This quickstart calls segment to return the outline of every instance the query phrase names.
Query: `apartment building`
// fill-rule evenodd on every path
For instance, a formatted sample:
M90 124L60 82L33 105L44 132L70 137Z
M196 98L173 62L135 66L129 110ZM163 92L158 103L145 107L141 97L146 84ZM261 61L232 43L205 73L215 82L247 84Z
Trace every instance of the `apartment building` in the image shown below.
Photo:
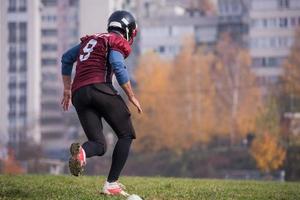
M148 51L154 51L159 53L163 58L172 59L177 55L182 47L186 38L189 37L195 38L196 43L199 45L204 44L209 45L213 45L216 41L218 34L218 19L216 15L204 15L199 11L195 9L187 9L191 2L181 1L158 1L152 0L154 1L143 1L139 2L139 20L141 24L139 43L140 53L142 54Z
M250 20L249 29L249 36L248 45L252 59L253 65L253 69L259 78L260 84L270 84L278 82L278 78L282 73L282 65L290 50L291 45L293 44L295 29L300 26L300 0L252 0L249 9L249 16Z
M1 92L0 109L1 113L0 128L1 142L14 148L17 154L20 146L23 142L36 143L40 143L40 126L39 122L40 116L40 92L41 90L40 81L40 21L39 0L10 0L8 1L1 1L0 8L1 32L0 37L1 45L0 60L1 66L0 70L1 82Z
M74 127L68 126L66 122L68 118L61 108L60 103L62 97L63 87L61 77L61 67L60 60L64 51L74 45L78 44L79 40L79 32L78 28L79 22L79 0L67 0L62 1L56 0L41 0L41 30L41 41L40 45L41 49L41 85L41 116L40 121L42 141L41 142L45 155L51 158L65 158L68 151L68 144L74 139L72 135L74 131ZM69 115L75 115L75 111L71 109Z

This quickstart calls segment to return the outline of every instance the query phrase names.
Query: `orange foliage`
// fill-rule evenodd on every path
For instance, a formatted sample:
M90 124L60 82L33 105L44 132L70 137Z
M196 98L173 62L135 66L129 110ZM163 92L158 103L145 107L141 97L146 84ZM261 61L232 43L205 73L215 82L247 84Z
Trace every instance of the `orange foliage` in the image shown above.
M162 60L155 54L149 53L140 60L139 67L135 74L139 84L138 89L138 96L143 108L145 114L141 116L137 115L134 115L135 123L138 135L136 136L140 139L140 143L136 143L135 148L142 151L150 149L153 151L159 150L165 147L170 149L176 141L176 139L173 135L176 129L176 116L172 112L172 105L171 107L172 100L168 94L169 90L169 77L170 63Z
M277 170L283 163L285 159L286 153L286 151L279 145L277 140L276 137L275 137L270 134L265 134L259 139L255 139L251 147L251 154L254 158L259 169L264 172L270 172L274 170Z
M134 115L134 120L137 131L137 137L140 138L139 143L135 144L135 149L139 151L156 151L164 149L171 149L178 152L189 148L193 145L200 143L205 144L209 142L216 136L226 137L230 134L233 142L238 140L249 132L255 130L256 120L259 107L261 105L259 89L255 84L255 80L254 76L250 70L250 58L247 52L233 43L229 36L224 36L218 44L216 48L216 54L212 52L208 52L203 48L196 48L193 40L186 39L182 50L174 60L168 61L162 60L159 56L154 53L150 53L143 56L140 61L135 76L138 83L138 97L142 104L144 111L144 115L140 116Z
M4 160L4 164L3 171L4 174L23 174L24 172L24 171L20 165L19 164L17 160L16 162L14 155L12 151L10 151L6 160Z
M235 44L228 34L224 34L217 45L216 50L215 69L212 75L216 83L216 109L216 117L219 117L219 133L229 134L232 143L233 143L242 136L252 131L255 131L256 124L256 120L258 116L260 107L262 106L261 96L259 87L256 83L255 76L251 70L251 61L248 51Z

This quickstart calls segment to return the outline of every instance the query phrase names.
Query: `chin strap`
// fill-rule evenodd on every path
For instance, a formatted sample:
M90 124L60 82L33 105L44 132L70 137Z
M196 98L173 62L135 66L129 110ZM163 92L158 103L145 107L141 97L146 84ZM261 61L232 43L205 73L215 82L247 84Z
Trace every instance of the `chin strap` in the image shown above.
M136 36L138 31L137 28L133 30L131 37L129 40L130 41L126 40L128 41L130 45L132 45L134 41L134 39Z
M126 29L126 40L129 41L130 40L129 35L129 30L127 26Z

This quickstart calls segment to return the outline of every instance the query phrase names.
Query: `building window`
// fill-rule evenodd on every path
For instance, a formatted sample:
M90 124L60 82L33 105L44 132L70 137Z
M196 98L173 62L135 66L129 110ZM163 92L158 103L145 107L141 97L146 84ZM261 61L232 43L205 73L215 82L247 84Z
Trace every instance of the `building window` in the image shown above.
M9 0L8 3L8 12L16 12L16 0Z
M17 93L17 86L16 82L9 82L8 86L9 90L9 95L11 96L12 95L16 95Z
M278 0L278 7L282 9L289 8L290 6L290 0Z
M50 88L43 88L42 90L42 94L45 95L58 95L59 93L60 92L56 89Z
M42 76L42 80L45 81L50 81L51 82L59 80L58 79L57 74L53 73L52 73L46 72L48 73L43 73Z
M15 81L10 81L8 85L9 89L9 90L16 89L17 85Z
M21 100L19 104L20 108L19 106L20 112L20 113L24 113L25 115L21 115L24 117L26 116L26 98L22 101Z
M159 46L158 50L160 53L164 53L165 51L165 46Z
M15 111L11 110L10 110L8 114L9 119L16 118L16 111L14 110ZM10 103L10 105L11 105L11 104ZM14 106L15 108L15 105Z
M255 67L277 67L281 66L284 60L284 57L257 57L252 59L252 66Z
M283 28L287 27L288 23L288 19L286 17L284 18L280 18L279 21L279 26Z
M48 58L46 59L42 59L42 65L44 66L48 66L51 65L49 66L57 65L57 60L52 58Z
M19 0L19 11L22 12L26 12L27 8L27 0Z
M293 17L290 19L290 23L291 27L293 27L297 26L297 21L295 17Z
M268 23L267 19L263 19L263 24L264 28L267 28L268 27Z
M52 6L56 6L57 4L57 0L42 0L43 5L48 7L49 5L49 7Z
M59 104L55 103L42 103L42 110L60 110L60 108Z
M15 116L16 108L16 103L14 102L9 102L9 111L10 113L14 113Z
M20 60L20 70L19 68L20 72L26 72L27 70L27 53L25 52L20 52L19 56Z
M55 22L57 19L57 17L53 15L44 15L46 16L42 16L42 21L53 22Z
M78 0L69 0L69 6L77 6L78 4Z
M19 85L19 94L21 97L19 100L19 102L24 102L26 103L27 88L27 86L26 82L21 82Z
M9 95L8 100L9 102L16 103L16 96L14 95Z
M62 123L61 118L57 117L50 117L52 118L48 117L50 118L43 118L41 119L41 123L44 125L59 124L61 124Z
M169 30L168 28L169 32L169 36L172 36L173 34L173 30L172 26L169 26Z
M9 22L8 25L8 42L11 43L16 43L17 34L17 30L16 23L14 22Z
M56 44L52 44L48 43L50 44L42 44L42 51L56 51L57 49L57 45Z
M8 55L9 63L9 72L11 73L15 73L16 71L17 66L16 65L17 55L16 51L9 51Z
M22 89L26 89L27 85L27 83L26 82L23 82L19 83L19 88Z
M19 22L19 27L20 31L19 40L21 42L26 43L27 39L27 23L25 22L21 22L20 24Z
M24 106L25 105L26 107L27 98L25 94L24 96L20 96L19 100L19 104L20 106ZM26 110L26 109L25 108L25 110Z
M57 30L55 29L43 29L42 32L42 36L57 36Z

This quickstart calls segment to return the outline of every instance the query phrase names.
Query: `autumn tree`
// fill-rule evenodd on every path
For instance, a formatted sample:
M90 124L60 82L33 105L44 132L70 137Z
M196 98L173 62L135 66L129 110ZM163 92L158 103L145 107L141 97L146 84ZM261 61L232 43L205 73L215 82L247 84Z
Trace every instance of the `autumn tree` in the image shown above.
M177 122L180 126L180 141L184 144L185 148L188 148L192 145L198 142L205 143L209 142L211 138L211 130L217 125L214 122L212 113L214 94L214 86L210 70L214 60L214 55L210 52L205 51L204 48L196 48L194 40L190 38L186 38L185 43L180 54L174 59L172 67L170 85L172 86L170 90L175 108L175 114L180 117Z
M251 70L251 60L248 51L242 48L232 40L229 34L224 34L219 41L216 47L216 53L215 61L211 75L215 83L216 97L214 106L215 110L215 118L218 120L219 124L216 128L216 132L227 134L229 134L231 143L235 142L242 136L243 136L249 132L255 131L256 121L261 105L261 97L260 90L256 82L255 76Z
M258 134L267 132L272 133L275 137L279 137L280 136L281 126L280 128L281 122L280 121L281 119L279 107L280 106L276 97L275 97L271 95L269 97L265 97L268 99L265 99L263 108L260 109L259 114L256 120L256 133Z
M3 173L6 174L22 174L24 173L24 169L21 167L19 163L15 158L14 154L12 150L10 150L8 154L8 157L4 160L3 165Z
M283 86L280 95L280 102L281 114L284 118L284 128L282 132L283 138L285 141L287 148L286 172L286 178L289 180L299 180L300 162L299 163L300 146L299 148L300 140L300 135L294 133L297 133L299 129L299 120L295 117L293 115L300 112L300 55L300 27L295 32L293 42L289 55L284 62L283 67L284 72L282 76L282 80Z
M147 54L141 58L138 68L135 74L138 84L138 94L145 112L144 116L134 116L137 132L141 142L137 144L136 149L143 150L151 149L152 150L171 149L177 151L181 151L189 148L198 143L205 144L209 143L213 138L217 136L225 138L230 136L232 143L245 136L247 133L255 130L255 124L259 106L261 105L259 89L255 83L255 78L250 69L250 58L246 50L242 49L231 40L229 36L224 36L217 45L215 52L209 51L204 47L198 48L195 45L194 40L186 38L181 51L172 61L164 61L159 56L154 53Z
M138 115L134 115L134 121L136 126L137 136L140 140L139 144L135 144L135 149L139 151L146 151L150 148L152 152L166 148L173 148L177 138L174 135L178 126L176 117L173 113L172 100L168 93L170 88L169 77L170 63L161 59L159 56L154 53L148 53L140 59L139 66L135 74L138 84L137 90L139 99L143 107L144 113L142 116Z
M278 169L282 166L285 159L286 153L286 152L283 147L280 146L276 138L276 136L274 136L268 133L266 133L261 137L257 139L254 140L251 147L251 154L255 160L258 168L262 171L268 173Z

